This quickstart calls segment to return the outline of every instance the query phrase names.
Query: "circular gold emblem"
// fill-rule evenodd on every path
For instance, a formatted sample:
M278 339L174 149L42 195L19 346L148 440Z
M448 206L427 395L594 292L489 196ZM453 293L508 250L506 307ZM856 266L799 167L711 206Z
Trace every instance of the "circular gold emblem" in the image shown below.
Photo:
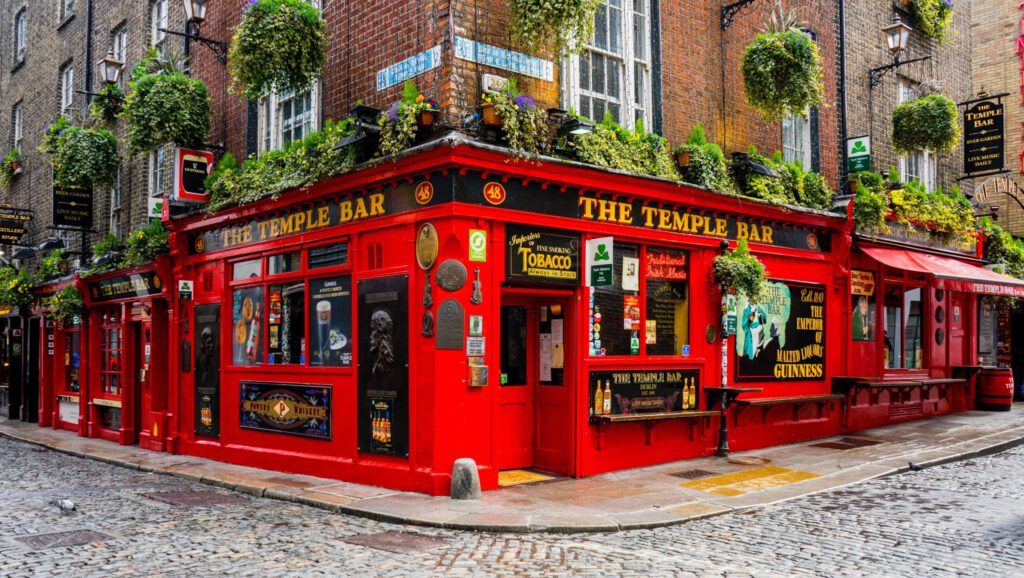
M417 202L422 205L426 205L432 200L434 193L434 187L430 182L424 181L416 187L414 195Z
M197 253L202 253L205 249L205 239L201 236L197 236L194 242L194 248Z
M502 184L498 182L489 182L484 186L483 195L486 200L493 205L499 205L503 204L507 197L506 191Z
M808 248L813 249L817 249L819 244L816 234L812 233L808 233L806 240Z
M439 242L437 233L435 227L430 223L426 223L421 226L417 235L415 248L417 262L420 268L424 270L430 269L436 261L439 249Z

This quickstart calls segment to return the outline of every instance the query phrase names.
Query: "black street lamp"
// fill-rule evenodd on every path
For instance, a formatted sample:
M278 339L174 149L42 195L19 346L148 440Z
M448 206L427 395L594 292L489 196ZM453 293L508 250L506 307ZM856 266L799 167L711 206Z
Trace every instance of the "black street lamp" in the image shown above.
M227 64L228 46L226 42L216 40L200 36L200 26L204 23L206 18L207 0L181 0L186 17L186 33L165 29L159 29L165 33L183 37L189 40L197 41L213 51L218 61L222 64Z
M115 57L112 50L109 50L106 56L97 62L100 77L107 85L116 85L120 79L120 75L124 67L124 63Z
M871 69L869 73L869 88L874 88L888 72L901 66L930 59L930 55L923 57L905 61L900 60L900 54L906 50L912 28L907 24L901 21L898 15L894 15L892 24L882 28L882 32L886 39L888 48L893 57L893 64Z

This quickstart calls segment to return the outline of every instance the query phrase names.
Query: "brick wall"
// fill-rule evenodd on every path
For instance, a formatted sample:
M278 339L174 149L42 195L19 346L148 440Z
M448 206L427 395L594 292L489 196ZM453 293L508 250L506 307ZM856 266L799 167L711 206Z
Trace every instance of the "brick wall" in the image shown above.
M1004 116L1006 167L1011 170L1010 177L1017 187L1024 186L1024 166L1021 155L1024 150L1024 132L1021 127L1024 120L1024 86L1022 56L1017 53L1017 43L1023 32L1024 10L1017 8L1017 3L998 0L974 0L971 28L973 46L972 65L972 80L975 90L993 94L1010 93L1004 100ZM984 205L997 204L1001 206L999 224L1019 236L1024 236L1024 208L1005 195L1012 194L1024 202L1024 193L997 179L974 179L969 185L979 188L986 200Z
M946 96L958 102L968 99L972 94L971 69L971 31L970 22L972 3L968 0L956 1L951 28L952 37L943 45L917 31L912 32L908 48L901 57L904 61L930 55L930 60L906 65L888 73L873 90L869 88L869 70L889 64L893 61L881 31L882 27L891 23L894 10L894 0L866 0L846 3L847 63L846 79L847 97L848 135L855 136L870 134L872 138L872 160L874 170L884 172L891 166L898 166L898 158L891 146L891 111L898 103L900 79L914 83L937 81ZM940 158L937 173L937 183L946 188L954 184L962 169L962 149L958 147L951 155Z

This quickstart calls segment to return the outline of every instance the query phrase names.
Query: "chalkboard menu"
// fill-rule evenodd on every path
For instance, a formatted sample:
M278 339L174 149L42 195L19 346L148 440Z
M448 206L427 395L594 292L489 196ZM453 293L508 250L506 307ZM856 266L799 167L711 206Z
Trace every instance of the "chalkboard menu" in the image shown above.
M700 371L696 369L669 369L667 370L624 370L592 371L589 375L589 402L591 416L660 413L695 409L699 406ZM609 392L611 397L611 404L604 401ZM602 391L598 395L598 387Z

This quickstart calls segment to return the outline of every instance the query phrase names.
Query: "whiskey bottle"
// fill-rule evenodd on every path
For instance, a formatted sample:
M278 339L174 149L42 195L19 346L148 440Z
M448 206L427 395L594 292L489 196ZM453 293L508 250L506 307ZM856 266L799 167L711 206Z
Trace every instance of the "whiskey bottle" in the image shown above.
M691 377L690 380L688 400L689 400L689 406L692 408L696 408L697 401L696 400L696 390L695 377Z
M598 380L596 386L596 390L594 396L593 414L597 415L602 415L604 411L604 393L601 384L600 380Z
M605 387L603 394L603 415L611 415L612 411L612 393L610 387L610 379L606 380Z

